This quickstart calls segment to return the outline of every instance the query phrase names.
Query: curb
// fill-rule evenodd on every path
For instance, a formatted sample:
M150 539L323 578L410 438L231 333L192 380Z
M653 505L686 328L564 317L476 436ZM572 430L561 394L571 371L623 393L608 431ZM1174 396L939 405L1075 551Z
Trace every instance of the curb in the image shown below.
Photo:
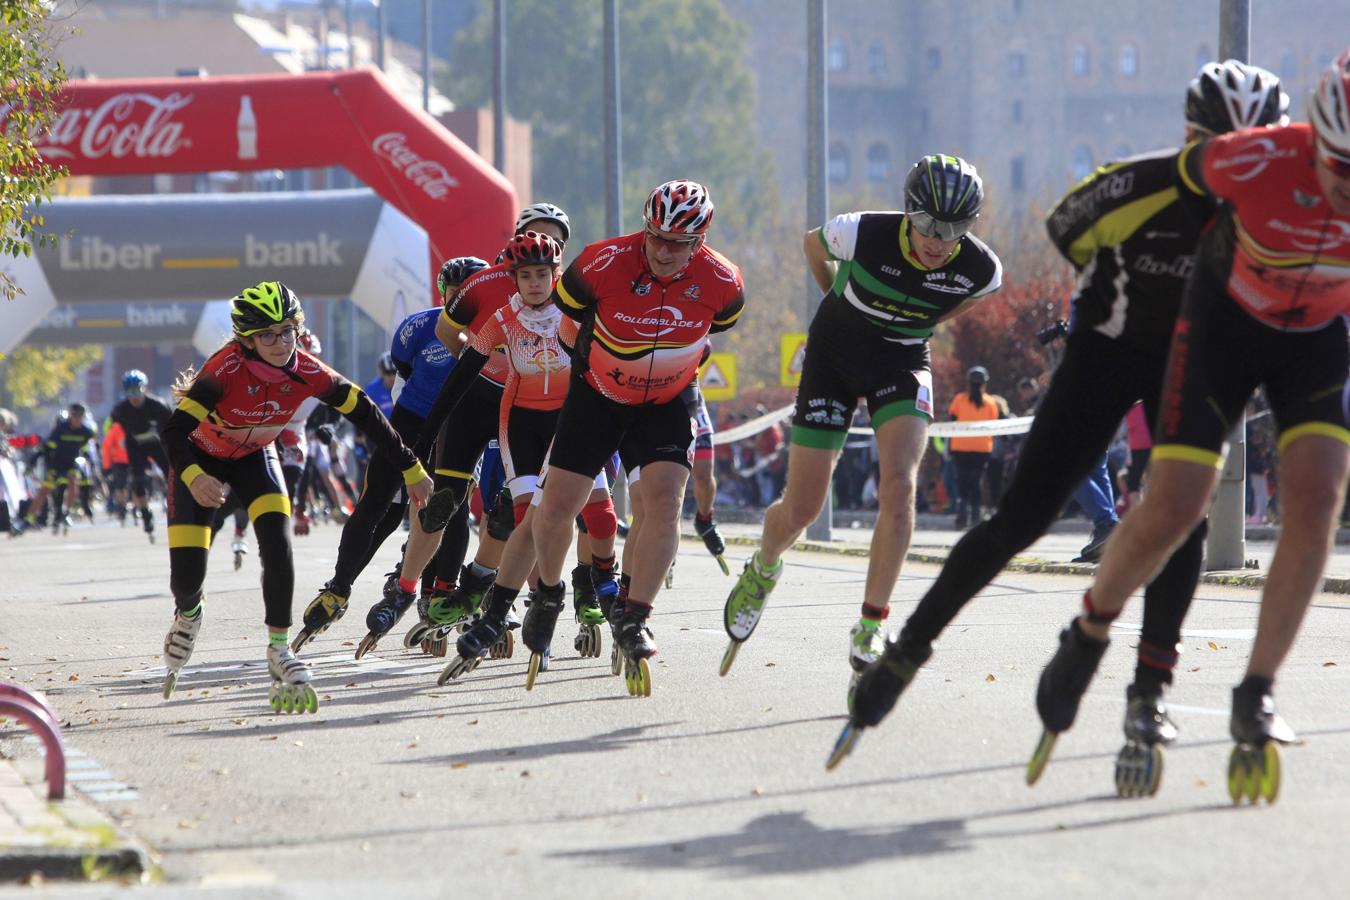
M154 871L149 852L115 825L108 817L70 787L63 801L46 800L41 760L25 758L20 760L0 759L0 768L9 768L12 774L6 778L6 802L0 805L0 818L10 818L21 840L0 841L0 883L26 881L37 875L46 880L142 882Z
M1052 562L1016 557L1003 568L1013 571L1037 574L1056 574L1090 576L1096 571L1096 565L1091 563ZM792 545L792 550L858 557L868 557L869 549L866 545L806 540L800 540ZM1263 589L1267 576L1263 574L1245 574L1234 571L1205 573L1201 575L1201 583L1216 585ZM908 562L942 565L947 561L947 554L910 550L906 556ZM1350 594L1350 577L1326 577L1320 590L1325 593ZM759 539L736 535L724 536L725 543L730 546L758 547ZM696 535L682 534L683 540L702 541Z

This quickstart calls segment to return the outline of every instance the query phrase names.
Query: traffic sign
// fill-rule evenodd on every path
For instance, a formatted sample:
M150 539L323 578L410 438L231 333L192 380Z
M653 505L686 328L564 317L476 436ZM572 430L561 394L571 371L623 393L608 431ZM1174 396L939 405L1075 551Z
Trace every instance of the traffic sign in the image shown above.
M786 333L781 336L780 343L780 382L783 386L794 387L799 386L802 373L807 335L803 333Z
M735 353L719 352L711 355L700 371L699 381L702 392L706 400L716 402L732 399L736 395L737 370Z

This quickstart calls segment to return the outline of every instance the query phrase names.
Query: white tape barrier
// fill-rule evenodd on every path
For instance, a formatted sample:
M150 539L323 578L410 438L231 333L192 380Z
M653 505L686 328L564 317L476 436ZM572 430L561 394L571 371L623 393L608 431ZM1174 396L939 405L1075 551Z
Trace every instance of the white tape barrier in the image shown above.
M951 422L932 423L929 428L929 437L968 437L1001 436L1023 434L1029 430L1033 416L1019 417L969 423ZM790 405L770 412L714 435L714 444L728 444L753 436L765 430L773 423L790 419L795 408ZM873 435L872 427L856 426L849 429L849 435Z

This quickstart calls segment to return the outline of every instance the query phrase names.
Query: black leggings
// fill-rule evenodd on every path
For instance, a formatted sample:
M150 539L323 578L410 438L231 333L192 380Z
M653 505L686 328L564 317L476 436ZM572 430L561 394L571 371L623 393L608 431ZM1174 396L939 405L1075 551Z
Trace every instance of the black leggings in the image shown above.
M269 447L236 460L222 460L200 455L199 464L205 472L228 485L253 521L262 571L262 593L266 611L265 622L271 628L288 628L291 624L291 608L294 584L294 569L289 521L290 505L275 448ZM199 505L175 470L169 473L168 528L172 591L177 609L186 612L196 608L202 602L212 524L217 509Z
M1150 426L1155 420L1164 371L1164 360L1125 348L1089 329L1070 335L1064 357L1037 412L1011 480L993 516L967 533L955 546L938 577L904 627L909 636L926 643L934 641L974 595L990 583L1013 557L1044 534L1087 474L1098 463L1129 407L1142 398ZM1206 525L1203 521L1176 551L1146 589L1140 659L1151 659L1154 677L1170 683L1180 631L1202 568Z
M959 451L952 450L951 455L956 471L958 498L958 516L969 517L970 521L978 519L982 502L982 484L985 467L989 459L990 453Z

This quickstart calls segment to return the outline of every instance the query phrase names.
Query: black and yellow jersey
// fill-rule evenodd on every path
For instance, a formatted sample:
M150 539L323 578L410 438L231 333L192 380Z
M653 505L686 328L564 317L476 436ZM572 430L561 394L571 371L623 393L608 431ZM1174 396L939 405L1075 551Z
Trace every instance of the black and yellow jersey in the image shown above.
M1075 307L1074 328L1091 328L1134 349L1165 357L1186 281L1192 270L1200 228L1212 208L1197 208L1195 201L1180 197L1177 185L1177 149L1168 149L1104 165L1070 191L1056 206L1045 223L1052 242L1079 272L1078 296Z
M825 303L837 302L857 314L849 318L884 328L887 339L904 343L920 343L931 335L935 326L967 302L991 294L1001 286L1002 264L992 250L971 234L963 235L944 265L930 269L921 264L911 250L908 224L902 212L854 212L834 217L817 232L830 260L840 263Z

